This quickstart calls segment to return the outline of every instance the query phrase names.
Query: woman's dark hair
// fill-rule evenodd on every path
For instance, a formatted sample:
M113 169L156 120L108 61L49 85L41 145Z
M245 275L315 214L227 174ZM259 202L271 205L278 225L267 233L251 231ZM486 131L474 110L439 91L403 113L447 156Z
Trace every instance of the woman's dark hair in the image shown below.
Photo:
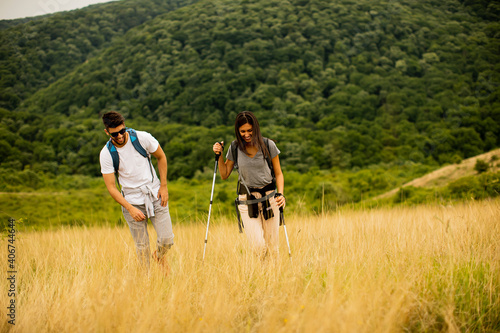
M115 128L125 123L125 118L119 113L115 111L111 111L106 113L102 116L102 118L103 122L106 128L106 129L111 128Z
M246 124L250 124L252 127L252 145L256 146L257 148L262 150L264 157L271 156L265 144L260 130L260 126L257 119L253 113L249 111L244 111L239 113L236 117L235 124L235 134L237 142L239 149L247 154L245 142L241 136L239 132L240 127Z

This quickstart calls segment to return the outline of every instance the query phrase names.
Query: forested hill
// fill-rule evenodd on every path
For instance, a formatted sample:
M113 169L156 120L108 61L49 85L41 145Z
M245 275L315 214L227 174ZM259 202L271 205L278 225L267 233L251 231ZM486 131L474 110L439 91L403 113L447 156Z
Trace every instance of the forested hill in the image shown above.
M106 4L106 11L92 11L93 7L46 18L38 29L30 30L37 20L2 30L2 99L0 143L3 168L44 170L48 172L99 174L98 153L105 141L99 114L112 109L122 112L134 127L150 130L167 148L170 177L191 176L210 162L211 141L222 138L230 141L235 114L243 110L255 111L262 125L264 134L275 139L282 150L282 163L286 169L304 171L314 167L322 169L363 167L383 163L450 163L498 147L500 143L500 31L498 1L463 1L301 0L205 1L193 2L173 1L169 7L158 1L126 1ZM145 3L162 10L162 16L147 12L129 24Z
M111 3L100 4L83 9L32 18L0 21L0 70L2 74L0 85L1 92L0 99L0 106L10 110L15 109L21 101L43 87L47 86L70 72L78 65L82 63L110 45L111 41L124 35L128 30L164 13L194 2L194 0L124 0Z

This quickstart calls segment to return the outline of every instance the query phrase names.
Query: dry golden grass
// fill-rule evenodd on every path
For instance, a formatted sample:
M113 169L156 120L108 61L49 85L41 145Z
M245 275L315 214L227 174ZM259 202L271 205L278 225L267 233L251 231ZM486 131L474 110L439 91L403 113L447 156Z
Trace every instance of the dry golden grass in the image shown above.
M356 211L343 210L331 215L320 217L287 217L287 225L292 249L293 263L288 259L286 243L281 227L280 253L278 259L261 261L248 251L245 236L238 234L237 224L227 221L211 221L205 263L201 262L206 226L203 222L174 226L176 244L169 256L172 272L166 279L155 264L147 275L138 268L133 243L127 227L73 228L47 232L19 233L16 248L18 303L15 326L8 324L3 314L1 331L24 332L392 332L417 331L456 332L460 331L491 332L500 330L500 199L449 206L427 206ZM2 314L8 301L6 278L0 281ZM6 239L0 252L2 268L7 261Z

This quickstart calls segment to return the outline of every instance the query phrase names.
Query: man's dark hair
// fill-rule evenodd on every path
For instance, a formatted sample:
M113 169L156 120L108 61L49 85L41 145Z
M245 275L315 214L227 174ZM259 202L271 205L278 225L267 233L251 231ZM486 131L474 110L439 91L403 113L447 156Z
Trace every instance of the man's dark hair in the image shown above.
M119 113L115 111L111 111L106 113L101 117L106 128L115 128L125 123L125 118Z

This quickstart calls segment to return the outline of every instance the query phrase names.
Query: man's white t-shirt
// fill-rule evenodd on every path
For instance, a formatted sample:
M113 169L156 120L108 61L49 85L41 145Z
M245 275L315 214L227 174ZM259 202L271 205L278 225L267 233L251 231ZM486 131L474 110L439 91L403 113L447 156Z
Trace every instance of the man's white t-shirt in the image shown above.
M119 167L118 171L120 184L128 202L135 205L141 205L145 203L144 196L138 189L145 185L150 185L156 197L160 187L160 182L152 165L150 165L148 159L144 157L134 148L129 136L127 142L123 147L117 147L119 158ZM142 131L136 131L141 146L150 154L154 152L158 149L159 145L158 141L149 133ZM105 145L100 153L101 174L114 174L114 170L112 158L108 149Z

